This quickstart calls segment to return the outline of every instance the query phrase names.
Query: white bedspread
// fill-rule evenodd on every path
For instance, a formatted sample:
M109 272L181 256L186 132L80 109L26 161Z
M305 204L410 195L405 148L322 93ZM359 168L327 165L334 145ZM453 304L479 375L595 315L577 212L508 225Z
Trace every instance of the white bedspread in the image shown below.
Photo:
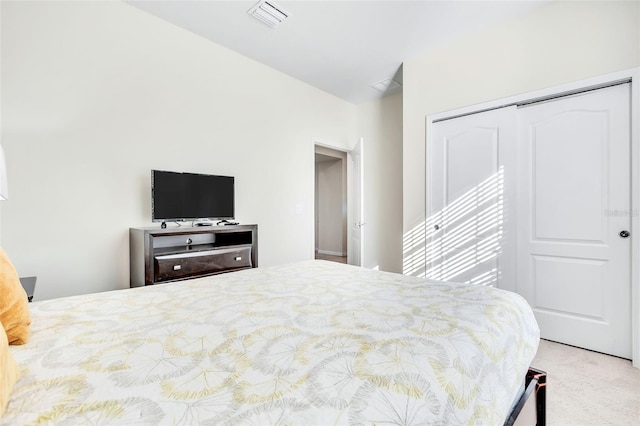
M518 295L497 289L456 284L428 282L415 278L320 261L309 261L289 265L249 270L194 280L31 303L32 337L27 345L11 348L23 371L13 391L1 425L44 424L300 424L502 424L538 347L539 331L529 305Z

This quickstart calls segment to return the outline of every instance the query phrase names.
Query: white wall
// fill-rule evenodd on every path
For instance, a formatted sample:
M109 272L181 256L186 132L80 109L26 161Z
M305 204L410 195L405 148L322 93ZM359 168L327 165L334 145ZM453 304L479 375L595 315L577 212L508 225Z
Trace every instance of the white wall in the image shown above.
M406 60L403 67L404 102L403 107L404 150L403 155L403 226L404 240L420 237L425 216L425 116L450 110L630 68L640 66L640 2L603 1L599 2L554 2L531 13L421 56ZM418 250L425 247L423 241L413 249ZM415 274L421 274L421 269L417 268Z
M10 200L1 204L2 244L21 275L37 275L36 300L129 287L128 227L150 226L150 170L154 168L236 176L236 211L239 222L259 224L259 262L261 266L313 258L313 207L314 165L311 153L314 138L334 141L347 147L356 140L357 108L352 105L120 2L1 2L2 143L9 159ZM303 206L302 214L296 214L297 206Z
M362 261L363 266L393 272L402 272L402 224L403 210L402 193L403 117L403 93L398 93L358 106L358 134L364 138L364 215L365 249Z

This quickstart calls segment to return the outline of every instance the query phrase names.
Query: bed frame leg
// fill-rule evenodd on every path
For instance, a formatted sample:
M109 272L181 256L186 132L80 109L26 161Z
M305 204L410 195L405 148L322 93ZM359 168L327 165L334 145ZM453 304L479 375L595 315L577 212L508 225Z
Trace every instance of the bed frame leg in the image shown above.
M535 379L536 381L535 387L536 417L536 426L546 426L546 380L547 376L546 372L532 368L529 368L527 375L527 380Z
M519 416L530 398L535 397L535 402L532 399L531 403L535 403L535 423L538 426L546 426L546 372L539 370L530 367L525 376L525 387L518 400L515 404L505 421L503 426L513 426L516 424L532 424L533 419L529 418L517 422ZM534 415L532 411L527 415L531 418ZM529 407L533 408L529 403Z

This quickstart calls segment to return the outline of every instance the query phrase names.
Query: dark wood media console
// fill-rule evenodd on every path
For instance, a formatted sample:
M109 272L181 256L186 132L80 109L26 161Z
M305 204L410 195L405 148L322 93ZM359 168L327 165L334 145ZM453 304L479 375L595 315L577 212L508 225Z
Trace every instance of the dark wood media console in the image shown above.
M234 271L258 266L257 243L257 225L230 225L226 226L213 226L166 228L130 228L130 286L136 287Z

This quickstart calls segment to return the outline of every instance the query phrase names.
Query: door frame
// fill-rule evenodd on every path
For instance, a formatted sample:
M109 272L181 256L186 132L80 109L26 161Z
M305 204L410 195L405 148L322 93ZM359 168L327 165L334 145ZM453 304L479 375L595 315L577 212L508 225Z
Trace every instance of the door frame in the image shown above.
M516 95L496 100L429 115L426 116L425 167L430 164L428 156L432 142L431 138L434 123L443 120L476 113L511 105L528 103L568 95L574 93L606 87L617 83L630 82L631 86L631 156L630 161L631 171L630 175L631 205L631 225L632 237L638 233L631 241L631 316L632 350L632 363L634 367L640 368L640 259L640 214L640 67L638 67L578 81ZM425 182L425 188L429 188L429 182ZM425 196L425 215L427 209ZM425 181L428 174L425 169Z
M313 201L314 220L312 230L312 257L315 258L315 208L316 210L315 201L315 151L317 146L345 153L347 158L347 164L352 160L351 152L353 147L349 147L329 141L313 138L312 141L312 150L313 170L314 176L312 193L314 194ZM347 253L348 259L352 252L353 246L351 236L352 230L351 225L354 216L353 201L352 197L350 193L354 178L351 173L351 167L347 166L346 169L347 191ZM360 247L360 265L356 266L362 266L364 249ZM362 198L359 200L361 204L360 209L364 209Z

